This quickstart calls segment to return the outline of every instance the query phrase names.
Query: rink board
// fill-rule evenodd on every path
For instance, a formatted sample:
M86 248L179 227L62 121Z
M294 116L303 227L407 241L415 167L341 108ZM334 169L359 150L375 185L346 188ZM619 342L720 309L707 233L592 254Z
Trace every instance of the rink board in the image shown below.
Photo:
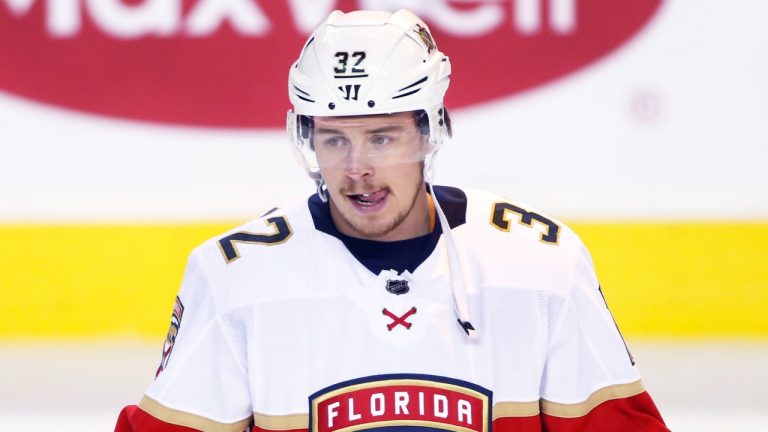
M239 224L230 223L147 225L0 225L0 339L109 337L114 335L162 338L167 328L174 299L180 283L188 253L206 239ZM571 224L590 249L607 300L623 332L631 337L767 337L768 273L768 223L581 223Z

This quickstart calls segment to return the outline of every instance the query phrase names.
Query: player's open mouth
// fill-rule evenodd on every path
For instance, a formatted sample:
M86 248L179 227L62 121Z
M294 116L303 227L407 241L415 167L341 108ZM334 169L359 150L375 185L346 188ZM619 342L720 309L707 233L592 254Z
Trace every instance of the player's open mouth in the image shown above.
M350 200L355 206L357 208L363 211L369 211L378 210L384 203L388 195L388 191L384 189L383 189L369 193L347 195Z

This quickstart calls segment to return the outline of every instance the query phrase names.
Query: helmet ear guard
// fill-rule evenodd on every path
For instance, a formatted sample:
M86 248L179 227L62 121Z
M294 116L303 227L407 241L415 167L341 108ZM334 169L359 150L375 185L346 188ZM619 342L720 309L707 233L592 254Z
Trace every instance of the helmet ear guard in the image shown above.
M310 139L312 135L314 124L313 118L309 116L303 115L298 115L299 121L297 125L299 129L300 135L303 139Z

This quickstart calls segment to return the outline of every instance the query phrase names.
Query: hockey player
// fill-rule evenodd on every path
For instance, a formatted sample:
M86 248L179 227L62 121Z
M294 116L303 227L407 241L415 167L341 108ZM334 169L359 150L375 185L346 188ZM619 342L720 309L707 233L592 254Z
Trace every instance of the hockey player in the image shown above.
M317 194L293 206L278 209L201 245L191 253L157 374L138 406L125 407L118 420L117 431L282 431L425 430L528 432L633 432L666 430L602 297L589 254L574 233L558 221L521 204L493 194L431 185L434 155L450 132L450 120L443 104L451 71L449 59L439 51L425 23L404 9L394 14L366 11L333 14L311 35L289 73L289 93L293 107L287 122L292 143L317 187Z

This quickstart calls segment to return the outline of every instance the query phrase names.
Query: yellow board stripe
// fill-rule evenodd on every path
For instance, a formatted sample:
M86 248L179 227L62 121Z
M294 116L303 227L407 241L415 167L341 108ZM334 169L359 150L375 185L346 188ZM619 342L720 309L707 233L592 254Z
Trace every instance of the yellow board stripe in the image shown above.
M163 225L0 225L0 339L138 336L160 341L164 337L188 254L198 244L237 225L233 223ZM768 223L572 223L573 227L590 249L608 304L626 337L768 337L768 234Z
M629 336L714 337L752 337L765 338L768 334L768 264L768 223L579 223L571 224L590 250L607 301L622 331Z
M0 226L0 338L39 338L123 336L138 336L160 341L164 339L188 256L192 249L207 239L234 227L237 223L222 224L170 225L116 225Z

